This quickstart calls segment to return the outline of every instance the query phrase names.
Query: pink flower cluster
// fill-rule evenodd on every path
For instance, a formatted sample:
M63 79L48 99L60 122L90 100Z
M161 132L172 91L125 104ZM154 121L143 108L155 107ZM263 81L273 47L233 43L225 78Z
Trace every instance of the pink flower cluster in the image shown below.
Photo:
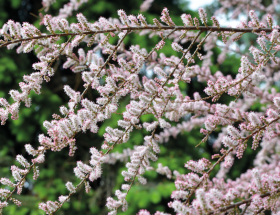
M280 59L277 55L280 45L279 27L272 18L277 14L267 14L260 20L254 10L248 11L250 22L241 22L237 28L221 27L217 17L212 16L210 25L204 8L198 10L201 26L198 18L186 14L180 15L184 26L179 26L173 22L167 8L163 9L160 19L154 18L153 25L148 23L143 15L127 15L124 10L118 10L119 19L100 17L98 21L92 23L81 13L77 14L77 23L68 24L67 17L82 4L86 1L72 1L61 9L59 16L44 15L42 21L46 29L44 33L29 23L20 24L10 20L2 26L0 33L2 38L0 47L17 48L17 53L27 53L35 50L39 61L33 64L34 73L23 77L24 82L19 83L21 91L10 89L10 94L15 103L11 104L5 99L0 97L0 116L2 126L8 119L10 113L13 120L19 119L20 105L24 101L26 108L31 106L29 95L32 90L39 94L43 81L49 81L54 74L53 64L61 54L67 58L62 67L82 75L84 92L75 91L72 86L65 85L64 90L69 99L68 104L59 107L60 115L53 114L53 120L43 122L48 134L40 134L38 138L40 146L36 149L29 144L25 145L26 152L34 157L29 161L21 155L16 155L16 160L22 167L13 165L11 169L13 180L1 177L0 182L6 188L0 188L0 215L10 200L19 206L20 202L12 196L15 191L21 194L26 176L33 170L33 180L39 178L39 164L45 163L45 152L49 150L55 152L69 146L69 156L73 156L77 149L75 136L79 133L91 132L97 133L102 122L111 118L118 111L123 98L130 98L116 128L107 126L103 135L104 139L101 149L93 147L88 150L92 157L87 161L77 161L77 165L73 170L80 183L76 185L69 181L65 185L70 194L58 197L58 201L47 201L38 205L47 214L53 214L77 192L77 188L84 183L87 194L90 189L89 181L94 181L102 176L102 166L106 164L115 164L118 160L124 162L127 169L121 172L125 182L115 193L116 198L107 197L107 205L110 215L117 214L119 208L126 212L129 204L126 198L136 179L143 185L148 182L144 175L146 171L155 171L171 180L175 180L176 189L170 194L171 200L167 205L178 214L221 214L239 212L250 214L270 210L274 213L280 210L279 196L280 170L279 144L280 126L280 95L273 86L280 81L279 65ZM211 160L204 158L197 160L185 160L186 173L182 174L159 163L155 164L160 156L161 144L185 131L191 132L194 128L199 128L204 137L201 142L206 142L213 132L219 132L218 138L214 140L213 147L216 151ZM230 50L230 45L246 33L256 34L257 38L256 43L249 48L249 52L241 56L240 65L236 75L226 75L221 71L212 71L212 49L216 47L217 41L222 40L226 45L217 60L221 65ZM253 150L260 149L254 161L254 169L248 170L235 180L224 180L237 158L241 160L251 138ZM136 44L125 50L124 39L132 32L154 36L160 36L160 40L150 52ZM129 140L135 128L145 130L150 133L144 137L142 145L116 153L110 151ZM197 91L192 95L186 95L180 88L180 82L190 83L195 81L208 87L204 88L207 98ZM223 10L237 5L234 14L244 6L244 1L221 1ZM171 48L177 52L177 56L166 56L161 51L168 39L172 40ZM274 13L274 8L263 8L258 1L252 1L252 9ZM85 94L90 87L100 95L92 102ZM251 106L259 101L263 104L261 112L251 111ZM223 104L218 101L225 94L233 98L229 104ZM151 113L155 119L150 122L142 122L141 117ZM55 1L42 0L46 11ZM152 2L147 0L142 5L141 10L147 10ZM60 36L71 36L66 43L60 43ZM111 44L109 39L118 35L117 44ZM139 211L138 215L147 215L152 214L144 209ZM145 69L153 72L153 77L142 74ZM86 43L89 50L79 48L81 43ZM219 168L218 174L210 176L214 168ZM108 54L107 60L98 54L99 49L101 54ZM167 213L157 211L155 215L163 215ZM15 188L10 191L7 187ZM187 41L189 46L185 49Z

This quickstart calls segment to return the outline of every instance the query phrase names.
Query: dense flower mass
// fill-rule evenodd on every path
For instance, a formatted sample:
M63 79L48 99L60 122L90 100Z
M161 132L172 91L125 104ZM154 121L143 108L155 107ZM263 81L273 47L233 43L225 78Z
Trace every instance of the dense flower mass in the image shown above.
M125 168L121 173L125 182L115 193L115 197L108 197L106 205L111 215L128 210L129 204L126 198L136 180L144 185L148 182L144 175L146 171L154 171L174 181L176 189L171 195L168 205L176 214L252 214L270 210L274 214L280 211L280 149L279 145L280 125L280 94L272 87L280 78L278 70L280 45L279 27L273 17L277 16L273 7L265 8L257 0L255 4L247 3L246 8L252 6L252 10L248 11L248 23L243 20L237 28L222 27L215 15L210 18L202 7L198 11L199 17L193 17L189 14L180 15L184 27L173 21L167 8L163 9L160 18L154 18L152 23L148 23L144 14L128 15L123 9L118 10L119 20L102 17L92 23L81 13L77 13L77 22L70 24L67 19L77 8L88 1L72 1L60 9L59 15L55 17L47 14L42 17L42 23L45 28L44 34L32 24L9 21L3 25L0 31L1 38L0 48L15 49L17 53L28 53L34 50L39 60L33 64L33 73L23 76L23 81L19 83L19 89L10 89L11 103L4 98L0 98L0 112L1 124L4 125L9 118L15 120L20 117L19 110L22 101L27 108L31 106L30 92L40 94L43 82L51 80L55 74L54 63L60 56L65 56L64 69L70 68L73 73L81 73L84 91L80 92L75 90L74 86L65 85L63 89L69 99L68 104L57 108L61 114L53 114L53 120L42 122L48 134L39 134L38 139L40 144L37 148L29 144L25 144L25 150L34 158L30 160L19 154L15 158L19 165L10 167L13 180L1 177L0 182L4 186L0 190L0 215L3 208L13 203L20 206L20 201L12 197L14 193L21 194L26 176L32 172L34 181L38 178L40 164L45 163L45 153L49 150L53 153L69 146L69 156L73 156L77 149L76 134L88 132L97 133L102 122L110 118L119 110L124 98L129 98L129 102L117 123L117 127L107 126L103 134L104 140L101 148L89 147L90 158L87 162L77 161L73 172L80 181L78 185L69 181L65 184L68 194L59 197L57 201L46 201L38 205L46 214L53 214L78 191L83 184L87 193L90 189L90 183L102 177L105 163L114 164L119 160L126 161ZM171 136L176 137L180 132L192 130L199 127L204 137L201 142L206 142L214 131L219 132L218 138L214 140L213 147L219 153L211 155L213 159L185 160L186 173L182 174L158 163L156 170L152 165L161 155L160 144L168 141ZM221 71L212 71L212 50L220 38L226 46L216 61L221 65L226 57L231 43L240 39L244 34L253 34L257 37L255 46L251 46L248 53L241 57L239 68L235 76L225 74ZM242 158L250 140L252 140L252 149L259 151L254 161L254 168L248 170L235 180L224 179L236 160ZM159 41L151 51L135 44L125 50L124 41L131 32L158 36ZM128 141L134 129L145 129L146 134L141 144L120 153L111 152L113 148ZM196 81L203 86L206 97L197 92L192 95L185 95L180 88L180 82L190 83ZM221 12L231 7L236 7L233 16L244 7L243 1L221 1L222 7ZM177 55L168 57L160 51L167 46L166 40L172 40L171 47ZM99 97L94 102L84 95L90 88L98 93ZM259 100L262 104L262 112L252 111L251 106ZM155 117L153 122L142 122L141 117L150 113ZM140 8L145 12L152 4L153 0L145 0ZM46 12L56 0L42 0ZM232 97L230 104L220 103L220 98L225 95ZM141 71L146 69L153 72L154 76L143 75ZM139 215L147 215L152 213L144 209L139 211ZM68 40L62 44L60 38L68 35ZM116 44L109 43L112 37L117 37ZM269 13L259 17L258 10ZM90 49L82 49L80 44L86 44ZM168 213L156 211L156 215L163 215ZM219 169L216 175L212 175L214 168ZM109 57L104 59L99 52Z

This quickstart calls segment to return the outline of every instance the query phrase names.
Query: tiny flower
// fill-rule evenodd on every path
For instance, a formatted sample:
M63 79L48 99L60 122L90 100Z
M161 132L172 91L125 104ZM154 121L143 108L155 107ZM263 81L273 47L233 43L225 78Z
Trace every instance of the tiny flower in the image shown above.
M239 129L237 129L234 127L230 125L230 126L227 127L227 131L234 139L238 139L242 137L241 136L238 130Z
M70 200L71 199L67 197L69 196L62 196L62 194L59 198L59 201L62 203L67 202L65 201L69 202Z
M23 166L27 168L29 168L30 165L28 161L21 155L17 155L16 158L17 161Z
M71 193L75 193L76 191L76 189L72 183L73 182L68 182L66 183L66 187L70 192Z
M259 126L263 125L262 124L262 123L259 117L253 112L252 112L250 113L249 114L249 118L250 122L254 127Z
M266 113L269 118L277 118L279 116L278 112L277 112L274 110L270 108L271 109L268 109Z
M29 144L25 144L25 148L28 154L33 155L34 156L38 154L38 152Z
M140 13L137 17L141 23L142 26L147 26L146 18L141 14Z
M272 28L273 24L273 19L271 15L269 13L267 16L267 22L270 28Z
M32 162L35 163L43 163L45 161L44 154L40 154L34 159L32 159Z
M241 61L241 71L242 73L246 73L250 68L250 63L247 57L246 56L242 56Z
M199 14L199 16L202 22L206 25L207 21L207 14L203 8L199 8L198 10Z
M118 14L122 23L125 25L128 25L128 18L124 10L118 10Z
M162 39L155 47L157 50L162 49L164 47L165 43Z
M166 77L166 73L159 67L154 67L154 71L157 75L161 76Z
M136 26L140 26L139 21L138 23L137 17L133 15L129 15L128 18L130 21L132 23Z
M271 34L271 38L270 41L272 42L276 42L279 36L279 33L277 29L274 29Z
M194 24L197 29L199 29L199 20L195 17L193 20Z
M81 13L79 13L78 15L77 13L77 18L78 20L83 26L86 30L89 30L89 24L85 16Z
M252 170L252 175L255 183L259 191L262 187L261 178L261 177L259 172L256 168Z
M16 185L17 184L13 184L8 178L1 178L0 180L0 184L1 182L3 185L12 186L10 187L15 187Z
M263 37L258 37L257 41L258 43L265 52L266 50L266 45Z
M273 100L275 106L279 109L280 109L280 97L274 97Z
M162 27L160 22L155 18L154 17L153 21L156 26L160 29L162 28L160 27Z
M215 16L212 16L211 19L212 21L214 26L220 28L220 26L219 22Z
M181 47L178 43L174 42L172 44L172 49L175 51L179 52L183 52L183 50L182 45Z
M147 183L147 179L139 175L138 177L138 181L142 184L143 184L143 185Z
M258 19L254 11L255 10L250 10L249 15L253 23L259 27L259 23L260 24Z
M193 26L193 21L190 14L186 15L187 14L182 14L181 17L182 20L185 25L189 26Z

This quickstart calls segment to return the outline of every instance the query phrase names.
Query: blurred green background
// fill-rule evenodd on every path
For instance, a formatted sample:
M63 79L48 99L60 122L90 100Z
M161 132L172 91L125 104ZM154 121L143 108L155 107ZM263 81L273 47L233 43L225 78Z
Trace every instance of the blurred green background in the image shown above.
M42 125L44 120L51 120L53 112L59 114L59 106L67 103L68 98L63 91L63 86L67 84L78 90L83 91L82 82L77 84L81 79L80 74L75 74L68 70L62 70L62 64L66 60L63 56L55 63L56 73L49 83L44 83L40 95L31 92L32 104L31 109L21 105L19 119L14 121L9 119L5 125L0 127L0 177L6 177L11 178L10 166L16 163L15 158L17 154L23 154L26 158L31 159L24 149L24 144L29 143L35 147L38 147L38 135L47 132ZM3 210L3 214L32 215L44 214L44 212L38 209L38 203L50 200L57 201L59 196L69 194L64 184L69 180L76 184L80 181L74 176L73 169L79 160L86 162L90 159L89 151L90 147L100 148L106 126L116 127L121 115L114 114L110 119L101 124L99 134L82 133L77 136L77 143L78 149L74 157L68 157L68 147L59 152L46 152L46 162L40 166L40 175L37 181L33 181L32 174L28 175L22 194L13 196L23 202L20 208L13 204ZM70 203L66 203L56 214L106 214L108 210L105 206L107 196L114 196L114 191L120 188L124 181L121 173L125 168L123 162L117 162L114 166L107 164L103 165L103 173L102 178L90 184L92 189L88 195L84 191L84 187L71 197ZM196 148L195 147L203 137L198 128L189 133L185 131L176 138L171 137L169 141L160 146L161 150L158 161L151 165L156 168L159 162L173 170L177 170L185 175L189 171L184 167L184 163L191 159L197 160L203 157L210 159L213 152L212 145L218 134L220 128L212 134L210 140ZM136 214L139 210L144 208L154 213L158 210L175 214L166 204L171 201L170 196L175 187L173 181L153 171L144 174L148 181L147 185L142 185L137 182L134 184L127 197L129 208L127 212L118 214ZM12 101L8 94L10 89L19 89L18 83L22 81L22 76L33 72L31 65L38 60L33 52L26 54L16 54L16 50L9 50L2 48L0 54L0 96ZM124 9L127 14L137 15L142 1L138 0L131 1L123 0L89 0L87 4L83 4L68 20L76 23L76 14L82 12L91 23L97 20L100 16L117 18L117 9ZM10 19L21 22L30 22L45 32L44 26L39 26L38 14L42 6L40 0L12 0L8 1L0 1L0 27ZM198 12L189 10L187 1L155 0L150 9L143 13L147 18L148 23L152 23L153 18L159 18L163 8L167 7L174 22L179 25L183 25L179 15L186 13L196 17ZM213 51L211 70L212 74L219 70L226 74L236 75L239 65L240 55L230 55L221 66L217 62L217 58L221 50L215 47ZM247 169L252 167L252 162L256 152L250 149L250 143L242 160L235 163L227 177L234 179ZM140 36L133 33L125 40L127 49L131 45L137 44L150 51L160 39L156 37ZM128 143L119 145L113 150L121 152L126 148L132 148L143 143L143 137L149 133L144 130L135 130ZM203 96L206 83L198 83L194 77L190 84L180 83L180 87L184 94L192 97L194 92L198 92ZM59 0L50 7L49 14L58 15L58 11L61 6L68 2L67 0ZM171 48L171 41L167 41L166 46L161 50L166 56L177 55ZM255 37L251 34L247 34L239 43L245 43L249 47L253 42ZM99 96L95 91L90 90L85 96L94 101ZM129 102L129 98L124 98L117 113L124 113L125 105ZM208 17L210 18L219 5L215 4L208 8ZM224 95L218 102L227 104L234 99ZM152 114L141 117L142 122L153 120ZM252 108L260 111L261 105L257 102ZM84 44L80 44L86 50L90 50Z

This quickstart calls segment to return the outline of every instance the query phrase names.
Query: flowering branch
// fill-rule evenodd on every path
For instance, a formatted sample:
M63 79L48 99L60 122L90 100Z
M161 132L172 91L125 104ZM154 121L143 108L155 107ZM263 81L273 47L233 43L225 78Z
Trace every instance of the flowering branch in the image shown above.
M208 178L204 176L207 175L209 176L211 172L212 172L215 167L216 166L223 161L225 157L229 155L229 153L233 151L237 146L240 145L246 141L254 135L268 127L270 125L276 122L280 119L280 117L277 117L277 118L273 120L269 123L261 127L257 130L253 132L249 135L247 137L241 138L238 144L238 145L237 145L228 149L212 166L211 164L211 168L206 172L206 174L201 177L199 181L200 181L192 190L190 194L189 194L187 199L185 202L185 204L189 203L190 199L195 192L200 186L205 178L206 179Z
M243 213L245 213L247 208L251 203L253 200L253 198L248 198L250 199L243 200L230 205L225 207L220 208L218 211L213 212L209 212L208 215L214 214L218 212L225 212L231 209L236 208L244 204L246 204L246 208L244 209ZM264 198L272 195L275 195L280 192L280 189L277 190L272 192L268 192L264 194L260 195L260 198ZM262 207L256 214L260 213L263 209Z
M154 30L154 31L159 30L174 30L174 26L159 26L161 27L154 25L150 26L146 26L136 27L131 26L127 27L123 27L118 29L108 29L102 30L90 31L79 33L61 33L45 35L32 37L30 38L25 38L6 42L4 41L0 42L3 43L0 47L1 48L7 46L11 44L16 43L33 40L35 40L54 37L73 36L84 35L93 35L102 33L106 33L122 31ZM212 26L199 26L198 28L193 26L177 26L175 27L176 31L183 30L185 31L190 30L198 30L202 32L206 31L219 32L231 32L238 33L236 32L248 33L257 32L255 33L262 32L272 32L272 29L268 28L243 28L245 29L238 28L220 27L220 28Z

